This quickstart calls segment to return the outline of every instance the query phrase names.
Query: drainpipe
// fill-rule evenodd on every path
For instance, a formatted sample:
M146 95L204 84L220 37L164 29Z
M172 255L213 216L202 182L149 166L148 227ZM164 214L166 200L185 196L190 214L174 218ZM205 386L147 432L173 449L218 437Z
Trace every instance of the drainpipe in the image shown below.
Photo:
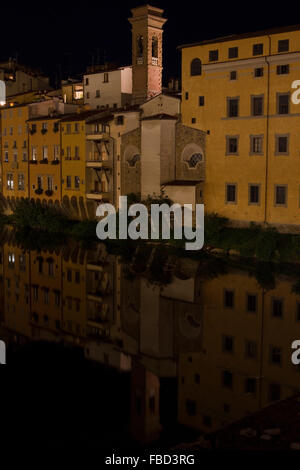
M268 71L267 74L267 110L266 133L266 152L265 179L265 194L264 217L264 225L266 225L267 221L267 212L268 190L268 170L269 148L269 116L270 94L270 64L267 56L266 55L265 59L267 66ZM268 54L270 57L271 53L271 39L269 35L268 34L269 44L269 49Z

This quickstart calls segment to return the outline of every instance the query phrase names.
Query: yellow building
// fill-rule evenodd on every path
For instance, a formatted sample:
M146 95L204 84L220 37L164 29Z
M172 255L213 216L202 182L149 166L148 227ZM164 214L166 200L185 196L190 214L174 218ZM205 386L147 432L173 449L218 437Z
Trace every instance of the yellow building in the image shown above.
M28 135L27 130L28 106L20 106L10 107L1 109L1 122L2 144L2 195L12 203L22 197L28 197L29 193L28 166Z
M203 195L207 213L216 212L239 223L254 222L285 225L300 227L299 199L300 195L300 181L296 170L298 166L300 138L298 130L300 123L299 107L290 100L292 82L300 78L299 72L300 56L299 51L300 29L295 26L241 35L230 36L189 45L181 46L182 54L182 124L206 131L206 176L203 191Z
M291 363L291 344L300 335L300 299L299 294L291 292L291 279L281 276L276 278L276 287L268 290L259 285L256 279L248 273L236 270L211 280L203 280L199 289L202 308L202 338L201 351L197 353L192 352L180 355L178 381L179 387L178 414L180 423L193 427L205 432L211 432L267 406L271 403L292 396L299 388L299 368Z
M72 218L87 218L87 213L85 200L86 198L86 120L91 116L95 115L95 111L85 111L73 114L62 119L60 125L62 157L62 198L64 206Z
M29 150L30 154L29 167L29 176L30 182L29 197L36 200L39 199L44 201L56 203L61 201L61 173L60 150L60 135L59 120L61 116L49 116L35 117L28 120L29 132Z
M17 335L26 336L30 335L30 275L30 256L29 252L21 248L11 241L9 241L3 245L3 273L4 295L4 324L7 329Z
M62 326L62 331L77 338L84 338L86 333L86 256L87 254L86 249L82 248L76 243L74 246L69 244L62 252L62 293L63 297Z
M61 254L56 252L42 251L43 252L30 251L30 276L31 298L31 324L34 329L48 331L52 333L60 333L62 321L62 263Z

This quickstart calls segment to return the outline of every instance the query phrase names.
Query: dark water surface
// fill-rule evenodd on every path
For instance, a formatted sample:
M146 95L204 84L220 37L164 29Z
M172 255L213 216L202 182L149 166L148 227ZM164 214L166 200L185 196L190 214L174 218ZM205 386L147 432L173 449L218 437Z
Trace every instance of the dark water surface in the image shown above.
M103 449L156 446L166 449L180 443L192 441L201 435L215 432L278 401L293 395L300 390L300 370L291 361L291 343L300 337L300 292L298 282L300 278L297 268L239 263L206 257L196 259L179 257L163 248L146 247L111 253L100 243L87 247L70 239L65 245L35 250L24 247L10 232L2 233L0 249L1 264L0 303L0 338L7 343L7 364L24 371L35 370L41 378L35 392L24 379L10 394L13 405L6 429L6 437L25 444L59 446L75 445ZM52 381L51 392L43 376L48 369L68 374L71 367L79 368L78 383L73 378L67 387Z

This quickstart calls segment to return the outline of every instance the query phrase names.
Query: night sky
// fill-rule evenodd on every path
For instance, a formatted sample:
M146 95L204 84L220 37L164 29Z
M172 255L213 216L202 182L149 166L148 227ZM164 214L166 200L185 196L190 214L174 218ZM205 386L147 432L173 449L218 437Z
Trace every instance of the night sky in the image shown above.
M131 34L130 25L127 19L130 15L130 8L145 4L145 1L116 1L112 0L93 2L59 2L53 1L36 4L28 3L24 6L12 8L1 6L1 29L2 45L0 49L0 61L17 56L19 62L39 68L51 77L53 84L57 76L64 78L84 72L87 65L93 63L113 62L119 65L127 65L131 63ZM163 8L168 21L165 26L164 41L164 81L170 76L180 76L180 53L175 49L178 45L195 42L224 35L258 30L272 27L289 25L297 23L297 17L291 7L279 8L275 3L273 8L265 1L265 9L262 2L213 2L209 0L194 1L186 0L181 2L175 1L153 0L150 4Z

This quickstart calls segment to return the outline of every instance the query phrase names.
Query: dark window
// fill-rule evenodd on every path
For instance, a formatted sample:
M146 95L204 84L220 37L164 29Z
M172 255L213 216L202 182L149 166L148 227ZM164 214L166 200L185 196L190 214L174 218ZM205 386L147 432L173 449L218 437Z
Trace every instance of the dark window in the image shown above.
M151 414L155 414L155 396L151 396L149 399L149 409Z
M273 317L282 318L283 314L283 301L280 299L272 299L272 315Z
M136 409L136 413L139 415L141 415L142 407L142 402L141 397L137 392L136 394L135 401Z
M257 296L254 294L248 294L247 297L247 311L253 313L255 313L257 310Z
M278 347L271 346L270 349L270 362L273 364L277 365L281 365L282 357L282 349Z
M269 387L269 401L271 402L280 400L281 396L281 390L280 385L276 384L270 384Z
M289 40L287 39L283 40L279 40L278 43L278 52L285 52L289 51Z
M191 120L192 124L195 124L196 122L196 118L192 118Z
M277 137L277 152L280 153L287 153L288 151L288 140L287 136L281 136Z
M124 116L122 115L118 115L120 116L117 116L116 120L116 124L119 125L123 125L124 123Z
M195 379L195 383L199 384L200 382L200 375L199 374L195 374L194 381Z
M199 106L204 106L204 101L205 103L204 97L205 96L199 96Z
M198 58L196 58L192 60L190 68L190 72L191 76L201 75L202 71L202 67L201 60Z
M238 138L236 137L228 137L227 140L227 153L230 154L237 154L238 152Z
M226 202L236 202L236 185L234 184L227 184L226 191Z
M191 416L194 416L196 413L196 402L192 400L188 399L186 401L186 413Z
M296 318L297 321L300 321L300 303L297 303Z
M212 420L210 416L206 415L204 415L203 418L203 422L204 426L209 427L213 426L212 425Z
M231 389L233 385L233 377L231 372L227 371L223 371L222 376L222 382L224 387L229 388Z
M250 185L249 188L249 203L254 204L258 204L259 202L259 185Z
M185 98L187 101L189 97L189 93L187 92L185 92Z
M264 71L263 67L258 67L260 68L255 68L254 72L254 76L257 77L262 77L264 73Z
M71 176L67 176L67 188L70 188L71 186Z
M247 378L245 381L245 392L251 394L255 394L256 392L256 379L252 378Z
M231 71L230 74L230 80L236 80L237 78L237 72L235 71Z
M279 96L278 94L277 104L277 108L278 114L288 114L289 112L289 94L280 94Z
M254 341L246 341L245 346L245 356L248 358L255 359L257 356L257 343Z
M72 271L71 270L67 270L67 278L68 282L71 282L72 280Z
M278 65L277 68L277 74L280 75L289 74L289 65L287 64L285 65Z
M238 117L239 111L239 99L237 98L229 98L228 101L228 117Z
M259 116L263 115L263 97L258 97L256 96L252 97L252 109L251 109L253 117L254 116Z
M238 47L232 47L228 49L228 58L237 58L238 56Z
M254 44L253 47L253 56L260 55L264 54L263 53L263 43L258 43L260 44Z
M286 186L283 186L277 185L275 189L275 201L276 205L286 205L286 194L287 190Z
M223 336L223 350L224 352L228 352L233 353L234 347L234 341L233 337L229 336Z
M234 306L234 291L225 289L227 290L224 291L224 306L227 308L233 308Z
M219 60L218 59L218 50L210 50L209 53L209 60L210 62L215 61Z

